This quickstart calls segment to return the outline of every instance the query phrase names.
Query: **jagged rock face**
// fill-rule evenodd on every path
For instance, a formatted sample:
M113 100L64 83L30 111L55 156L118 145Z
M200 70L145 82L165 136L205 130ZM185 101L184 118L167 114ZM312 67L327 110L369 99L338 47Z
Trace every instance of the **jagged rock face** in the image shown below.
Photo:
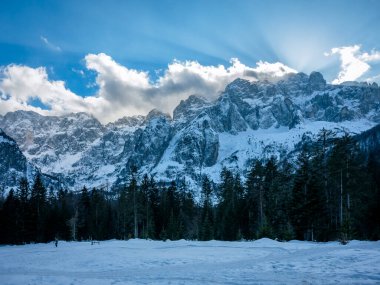
M323 77L321 73L317 72L312 72L309 77L309 86L311 91L319 91L323 90L326 86L326 81Z
M290 127L292 124L296 115L297 108L290 99L286 97L287 98L276 98L273 103L273 107L272 105L271 111L277 122L279 126L286 126Z
M229 96L223 94L216 103L216 104L206 110L207 113L211 119L210 123L211 123L213 129L218 132L229 132L235 134L239 132L247 130L247 125L242 115L239 111L237 106L234 104Z
M157 110L152 110L146 117L144 123L144 127L135 131L128 141L126 141L123 151L119 157L121 162L116 183L124 184L132 167L136 167L142 171L149 172L159 162L170 141L172 134L172 125L170 116Z
M304 102L304 117L309 119L333 122L340 122L357 119L368 118L376 122L380 122L379 118L380 102L380 89L376 86L367 85L365 86L343 86L345 85L333 86L326 86L326 87L323 91L315 92L315 96L309 101Z
M5 187L17 186L20 178L26 176L28 168L27 160L19 148L14 140L8 136L0 129L0 182L0 186Z
M268 82L251 82L241 79L237 79L228 86L222 96L229 97L246 123L250 128L255 130L260 129L267 129L274 126L280 127L281 126L293 127L302 120L302 115L299 111L299 107L292 101L300 96L304 97L315 90L319 90L325 86L325 82L320 73L313 72L311 78L302 73L291 75L286 79L275 84ZM244 126L238 130L244 130ZM243 126L244 122L239 125Z
M37 173L41 173L37 167L28 161L14 140L6 134L0 129L0 187L4 189L17 188L19 184L21 178L26 178L31 184L34 180L37 174ZM46 187L53 187L57 188L61 186L61 184L58 178L50 175L42 174L41 179Z
M199 96L193 95L192 95L186 100L181 100L180 104L174 109L173 114L173 120L177 122L186 121L184 122L194 119L203 109L204 108L209 105L209 102L205 99Z
M29 162L20 149L15 141L0 129L0 187L7 189L14 188L18 187L21 178L27 178L28 181L32 182L39 171L36 167ZM48 187L52 186L55 187L59 186L59 181L55 177L51 177L47 175L42 175L42 179L45 185Z
M106 130L111 131L120 131L125 133L125 131L128 133L135 130L140 127L144 124L145 118L144 116L135 116L131 117L124 117L114 122L109 123L105 126Z
M131 165L133 164L140 168L147 165L156 165L164 152L171 138L171 118L167 115L153 109L148 115L146 119L146 125L145 129L141 131L141 133L136 135L135 143L133 148L133 153L131 156L129 164ZM130 149L127 149L128 152Z
M173 118L154 109L146 116L125 117L103 127L93 116L82 113L56 117L45 117L32 112L17 111L0 117L0 125L18 144L28 160L48 174L59 176L71 187L109 185L117 185L126 181L132 165L137 166L141 173L148 172L156 175L157 179L172 179L184 176L197 183L201 174L216 175L224 166L243 171L247 166L247 161L253 157L275 155L284 156L302 140L303 132L317 133L320 127L333 128L342 126L360 133L380 122L380 90L377 85L359 84L328 85L319 72L313 72L309 76L303 73L293 74L277 82L261 81L254 82L238 79L228 85L216 101L211 102L200 96L193 95L179 104L173 113Z
M309 78L306 74L302 73L299 73L295 74L290 74L287 79L282 80L275 84L273 84L274 88L276 88L277 93L286 96L291 96L295 97L300 96L304 96L311 93L313 90L309 84Z
M203 113L194 124L191 125L184 130L177 143L175 149L175 155L174 160L188 167L194 166L199 167L206 166L204 167L209 167L215 164L218 158L219 140L218 134L211 127L210 122L210 118L207 114Z
M33 112L16 111L16 112L6 114L2 120L1 125L5 132L10 133L26 156L35 164L43 169L48 171L52 169L54 164L64 163L66 156L74 156L79 153L85 151L95 140L100 138L103 134L104 128L96 118L84 113L71 114L60 117L45 117Z

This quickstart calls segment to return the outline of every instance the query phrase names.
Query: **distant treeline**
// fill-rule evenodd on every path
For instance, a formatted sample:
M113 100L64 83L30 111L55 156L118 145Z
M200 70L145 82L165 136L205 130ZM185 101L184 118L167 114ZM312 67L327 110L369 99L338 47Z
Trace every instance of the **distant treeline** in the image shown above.
M0 200L0 244L17 244L33 242L47 242L57 238L65 240L93 240L140 238L161 239L236 240L266 237L287 240L291 239L325 241L332 240L366 239L375 240L380 239L380 171L379 162L370 155L362 153L353 139L347 135L337 138L324 129L319 136L319 140L311 144L305 144L295 163L279 162L273 157L266 160L253 160L251 169L243 180L239 175L225 168L220 174L220 183L216 184L206 176L202 177L201 199L197 202L185 181L174 181L169 184L158 183L154 178L147 175L138 180L136 168L131 168L129 182L115 193L96 189L89 190L85 187L78 193L62 189L46 189L38 174L31 188L26 179L21 180L17 189L9 191L8 195Z

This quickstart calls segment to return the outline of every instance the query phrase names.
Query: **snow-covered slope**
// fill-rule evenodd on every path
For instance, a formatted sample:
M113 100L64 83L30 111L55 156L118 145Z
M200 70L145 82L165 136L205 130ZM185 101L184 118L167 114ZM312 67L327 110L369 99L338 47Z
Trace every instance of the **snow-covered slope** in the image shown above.
M32 112L19 111L7 114L0 119L0 127L15 140L28 160L49 174L62 177L67 185L73 187L123 184L128 178L131 166L136 165L141 173L148 172L163 180L170 180L185 177L190 184L196 187L201 175L207 174L217 181L222 167L232 168L241 173L247 170L252 158L275 155L280 158L285 157L305 136L314 137L322 128L331 129L344 129L350 132L361 133L377 125L380 121L380 90L377 85L347 83L340 85L328 85L319 72L313 72L309 76L303 73L293 74L275 83L266 81L254 82L238 79L228 85L216 101L210 102L203 97L194 95L181 102L173 112L173 118L156 110L152 110L147 116L126 117L104 126L92 116L82 113L68 115L60 117L45 117Z
M269 157L273 154L279 158L286 157L305 136L314 138L322 128L329 129L360 133L373 127L380 122L380 90L376 84L370 85L328 85L320 73L314 72L309 76L302 73L291 76L285 80L276 83L264 82L251 82L246 80L238 79L231 83L215 102L206 102L201 98L191 97L187 100L182 102L174 111L173 127L175 131L172 139L161 160L152 170L161 179L174 178L185 174L189 181L199 181L200 174L208 174L215 180L219 179L220 170L224 167L231 168L241 173L248 169L251 159L257 157Z
M7 192L11 189L19 186L20 179L24 177L31 183L33 182L37 174L40 173L43 181L45 185L49 187L52 186L56 188L60 186L60 182L59 177L54 176L47 174L41 173L40 169L37 167L26 158L20 149L16 141L9 136L0 128L0 190Z

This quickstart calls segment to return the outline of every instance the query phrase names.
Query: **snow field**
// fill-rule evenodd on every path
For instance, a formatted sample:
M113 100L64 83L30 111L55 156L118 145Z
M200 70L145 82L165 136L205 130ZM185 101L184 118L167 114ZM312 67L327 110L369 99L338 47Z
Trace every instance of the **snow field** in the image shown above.
M345 247L336 242L322 243L303 242L299 241L279 242L268 239L261 239L253 242L232 242L212 241L204 242L180 240L164 242L160 241L134 240L124 241L112 240L93 245L89 242L60 242L56 249L54 243L17 246L0 246L0 284L166 284L380 284L380 242L352 241Z

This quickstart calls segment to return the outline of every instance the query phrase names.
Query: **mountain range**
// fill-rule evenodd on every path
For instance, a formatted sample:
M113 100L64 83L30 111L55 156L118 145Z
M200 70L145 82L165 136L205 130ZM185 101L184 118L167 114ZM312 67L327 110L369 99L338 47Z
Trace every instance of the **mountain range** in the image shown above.
M226 167L242 174L250 168L252 159L276 156L279 160L289 158L299 144L307 140L313 140L322 128L335 131L339 135L347 132L361 137L362 148L378 147L380 139L379 129L380 117L380 89L376 83L371 84L354 82L348 82L338 85L327 84L321 73L313 72L309 75L302 73L292 74L275 82L237 79L226 86L214 102L196 94L180 102L171 116L154 109L145 116L124 117L112 123L102 124L92 115L84 113L74 113L61 116L45 116L29 111L16 111L0 116L0 182L3 187L14 187L20 177L25 176L30 179L38 172L43 173L47 183L61 184L69 188L78 189L83 186L112 188L127 182L132 164L137 167L139 175L148 173L163 181L185 178L191 187L198 187L201 175L207 174L217 183L221 169Z

